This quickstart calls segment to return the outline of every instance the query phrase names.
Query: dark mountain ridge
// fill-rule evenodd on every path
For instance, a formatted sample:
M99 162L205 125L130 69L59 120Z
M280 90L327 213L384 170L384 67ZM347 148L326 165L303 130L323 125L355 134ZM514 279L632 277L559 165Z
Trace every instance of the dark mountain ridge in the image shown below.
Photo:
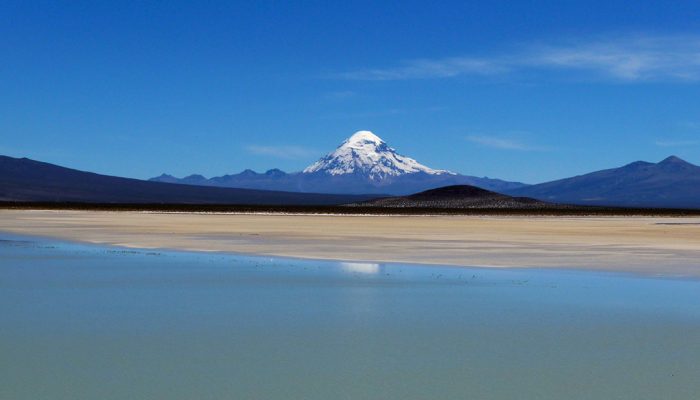
M573 177L511 190L504 192L513 195L533 197L540 200L571 204L586 205L641 207L700 208L700 168L675 156L671 156L657 163L637 161L618 168L608 169Z
M373 197L365 195L334 195L310 193L302 193L209 187L148 181L103 175L86 172L28 159L0 156L0 201L29 202L125 203L182 204L245 204L268 205L334 205L366 200Z

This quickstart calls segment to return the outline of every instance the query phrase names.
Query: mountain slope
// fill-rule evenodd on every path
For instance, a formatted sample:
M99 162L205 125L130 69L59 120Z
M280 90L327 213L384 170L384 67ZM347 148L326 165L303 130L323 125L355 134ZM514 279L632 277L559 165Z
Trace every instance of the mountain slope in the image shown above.
M497 193L468 185L456 185L429 190L408 196L377 199L355 204L355 206L365 206L395 208L438 208L501 209L531 209L562 208L563 206L547 203L530 198L514 197Z
M32 160L0 156L0 201L58 202L117 203L207 204L285 205L333 205L365 200L370 196L327 195L321 194L278 192L255 190L208 187L145 181L90 173Z
M700 168L672 155L657 164L640 161L617 168L599 171L583 175L508 191L508 194L531 197L546 201L586 205L627 206L634 207L700 208Z
M151 180L156 181L186 183L211 186L283 190L287 191L333 193L339 194L352 193L367 193L403 195L439 187L463 184L472 185L495 191L504 191L526 186L522 183L460 175L444 170L432 169L411 158L399 154L379 137L368 131L359 131L346 140L332 152L323 157L299 173L287 174L279 170L271 170L261 174L248 170L239 174L227 175L206 179L197 174L180 179L164 174Z

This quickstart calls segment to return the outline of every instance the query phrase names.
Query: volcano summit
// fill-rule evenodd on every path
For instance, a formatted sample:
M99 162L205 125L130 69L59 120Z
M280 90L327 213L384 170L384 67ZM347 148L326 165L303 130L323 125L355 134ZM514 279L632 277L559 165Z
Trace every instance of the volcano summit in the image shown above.
M321 172L331 175L357 174L362 175L371 180L379 182L390 177L416 173L425 173L431 175L440 175L444 174L457 175L449 171L432 169L419 163L414 159L400 155L380 138L369 131L358 131L345 141L334 151L302 171L306 174L317 173Z

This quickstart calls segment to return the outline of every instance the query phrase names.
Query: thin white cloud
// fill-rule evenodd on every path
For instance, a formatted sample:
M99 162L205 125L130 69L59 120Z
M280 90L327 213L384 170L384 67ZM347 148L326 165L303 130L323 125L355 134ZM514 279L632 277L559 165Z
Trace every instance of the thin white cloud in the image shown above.
M372 111L360 112L340 112L318 117L321 119L347 119L370 118L381 117L398 115L405 114L407 110L397 109L389 109L385 110Z
M326 93L324 97L329 100L343 100L357 96L356 92L352 91L336 91L332 92Z
M396 108L390 109L359 112L338 112L318 117L321 119L356 119L375 118L388 117L400 115L423 113L439 113L447 110L450 108L443 106L429 106L424 108L402 109Z
M658 140L654 142L657 146L664 147L677 147L692 146L696 146L700 145L700 140Z
M690 121L682 121L675 124L679 127L683 129L692 130L700 130L700 122Z
M513 72L529 70L548 70L584 73L613 80L630 82L649 81L664 81L693 82L700 81L700 35L668 35L666 36L632 36L553 44L540 44L525 46L524 50L484 57L471 55L437 59L424 59L408 61L395 67L366 69L346 72L336 75L342 79L365 80L396 80L442 78L475 75L503 75Z
M548 150L544 147L536 146L528 144L516 139L483 135L468 135L465 140L481 146L504 150L527 151L543 151Z
M340 78L354 80L394 80L415 79L438 78L448 78L466 74L487 75L500 73L508 71L506 66L495 60L483 59L464 57L449 58L432 60L426 59L404 62L402 66L384 69L378 68L346 72L336 75Z
M260 145L250 145L245 148L249 153L262 156L286 159L302 159L319 154L315 151L304 147L291 145L270 146Z

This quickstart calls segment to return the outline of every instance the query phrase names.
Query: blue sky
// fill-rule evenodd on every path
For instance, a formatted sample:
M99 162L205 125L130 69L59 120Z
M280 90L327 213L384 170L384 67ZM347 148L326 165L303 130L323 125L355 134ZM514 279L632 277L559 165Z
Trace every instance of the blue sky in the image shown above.
M395 2L197 2L1 2L0 7L0 154L32 158L101 173L146 178L166 172L179 176L197 172L211 177L247 168L298 171L332 149L356 130L372 130L397 150L429 166L469 174L535 183L641 160L657 161L673 153L700 165L700 5L695 1L607 1L571 1Z

